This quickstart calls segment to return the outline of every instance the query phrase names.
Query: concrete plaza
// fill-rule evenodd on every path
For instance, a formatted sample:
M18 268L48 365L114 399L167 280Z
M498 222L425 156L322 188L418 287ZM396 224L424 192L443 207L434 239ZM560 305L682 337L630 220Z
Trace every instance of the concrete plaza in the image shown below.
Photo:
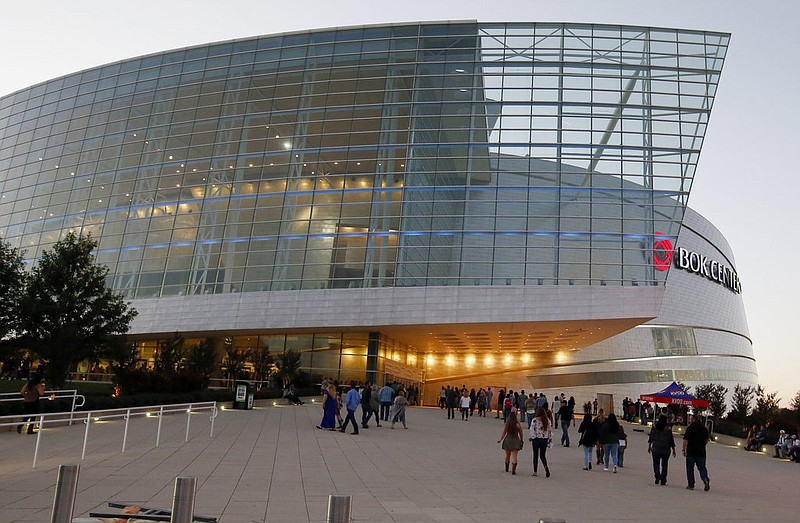
M327 498L330 494L352 495L354 522L537 522L541 518L561 519L568 522L611 521L686 522L793 521L800 506L795 493L800 465L718 444L708 444L711 491L687 490L682 456L671 459L667 486L655 486L644 432L635 432L636 425L625 425L630 440L624 467L616 475L598 468L582 471L582 454L575 429L571 428L573 447L547 450L552 477L532 477L530 443L521 451L517 477L503 471L503 455L497 442L503 424L493 417L449 421L440 409L410 408L407 414L409 429L370 426L357 436L315 429L322 414L319 402L296 406L266 404L251 411L220 410L211 439L207 414L192 415L189 443L184 443L186 416L164 417L160 447L155 447L156 419L132 419L125 454L121 453L123 421L92 425L86 460L80 461L84 424L44 429L36 469L31 466L36 437L11 431L0 433L0 522L49 522L59 463L81 464L75 516L87 516L90 511L111 512L104 503L112 501L169 509L176 476L197 477L196 514L215 516L223 523L276 522L325 522Z

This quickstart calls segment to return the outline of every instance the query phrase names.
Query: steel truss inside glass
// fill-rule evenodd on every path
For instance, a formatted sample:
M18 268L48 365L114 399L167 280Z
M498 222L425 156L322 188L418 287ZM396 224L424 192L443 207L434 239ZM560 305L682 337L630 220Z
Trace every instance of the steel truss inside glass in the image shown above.
M728 43L728 34L625 26L521 23L432 23L313 31L211 44L123 61L46 82L0 99L0 235L34 260L72 229L99 240L98 261L110 267L110 285L130 298L257 291L360 287L468 285L662 285L666 276L652 261L653 243L677 237Z

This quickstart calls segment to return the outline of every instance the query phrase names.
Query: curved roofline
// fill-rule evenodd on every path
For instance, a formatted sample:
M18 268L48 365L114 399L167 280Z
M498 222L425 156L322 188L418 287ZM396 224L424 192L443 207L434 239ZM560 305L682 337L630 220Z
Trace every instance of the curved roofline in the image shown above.
M434 20L380 23L342 26L332 26L275 33L263 34L231 39L208 42L163 50L129 57L89 67L75 71L24 87L0 97L0 101L24 91L65 78L93 70L138 59L207 46L246 41L255 39L332 31L371 28L422 25L453 25L464 24L522 26L533 24L550 25L559 25L634 29L671 30L692 33L710 34L728 37L732 35L727 32L659 26L650 26L630 24L622 24L579 22L521 21L508 22L498 21L479 21L475 19L464 19L462 20Z

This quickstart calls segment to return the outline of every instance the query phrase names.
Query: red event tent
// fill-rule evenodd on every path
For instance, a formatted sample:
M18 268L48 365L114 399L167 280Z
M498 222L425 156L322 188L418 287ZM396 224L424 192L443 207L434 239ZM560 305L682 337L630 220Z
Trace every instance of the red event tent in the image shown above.
M640 401L646 401L656 403L682 405L696 407L703 409L708 408L709 401L699 399L685 392L677 383L674 382L666 388L658 392L651 394L643 394L639 396Z

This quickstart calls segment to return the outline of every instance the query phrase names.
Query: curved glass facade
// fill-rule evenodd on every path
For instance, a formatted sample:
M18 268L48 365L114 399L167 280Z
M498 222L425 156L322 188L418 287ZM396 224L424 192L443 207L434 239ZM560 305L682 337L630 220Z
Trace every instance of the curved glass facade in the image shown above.
M110 267L110 285L130 298L277 290L402 286L499 285L663 285L666 275L652 263L653 244L677 237L729 38L727 34L624 26L520 23L432 23L312 31L211 44L123 61L50 81L0 99L0 234L33 261L71 228L99 239L98 261Z

